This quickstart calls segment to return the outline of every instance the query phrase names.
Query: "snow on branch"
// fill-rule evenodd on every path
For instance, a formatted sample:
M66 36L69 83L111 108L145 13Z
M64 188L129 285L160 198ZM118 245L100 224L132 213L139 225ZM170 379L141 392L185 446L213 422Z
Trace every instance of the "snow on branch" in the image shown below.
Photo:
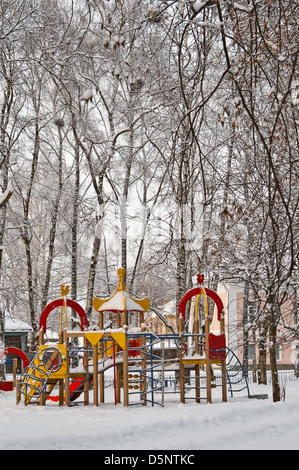
M254 7L253 5L245 5L235 2L233 2L233 7L236 11L237 10L247 13L251 13L253 11Z

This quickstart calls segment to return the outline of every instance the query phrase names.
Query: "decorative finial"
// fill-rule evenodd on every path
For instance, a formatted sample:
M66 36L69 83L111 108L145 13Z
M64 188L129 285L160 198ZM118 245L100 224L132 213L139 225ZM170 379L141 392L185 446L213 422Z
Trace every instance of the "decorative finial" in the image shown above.
M118 276L119 276L119 280L118 284L117 291L124 291L126 292L127 290L125 285L124 278L126 272L124 268L122 267L120 267L117 272Z
M204 274L198 274L197 277L197 281L199 285L203 285L204 283Z
M64 296L68 295L70 288L71 287L67 286L61 285L60 288L60 292L62 297L66 297Z

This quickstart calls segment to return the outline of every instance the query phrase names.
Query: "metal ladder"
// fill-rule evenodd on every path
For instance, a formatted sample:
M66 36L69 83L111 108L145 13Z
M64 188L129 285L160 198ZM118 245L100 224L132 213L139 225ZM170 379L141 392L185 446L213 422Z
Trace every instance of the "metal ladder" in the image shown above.
M226 347L226 362L227 360L226 369L226 373L228 389L228 392L230 392L232 398L234 393L240 392L246 389L247 391L248 397L250 397L250 392L247 377L245 373L244 369L240 361L234 352L230 348Z
M164 359L156 354L154 354L154 346L160 342L160 338L151 333L142 333L135 336L145 336L147 340L145 345L143 346L132 348L133 350L137 351L146 358L147 367L138 369L130 368L130 373L133 377L133 381L139 389L135 390L129 392L129 395L133 395L140 394L140 402L136 403L131 403L131 405L150 403L153 407L155 405L164 406L163 393L161 402L157 401L155 395L156 392L163 392L164 387L164 378L158 378L154 376L155 371L161 368L162 376L164 371ZM141 390L140 385L145 382L145 390ZM130 338L135 335L129 335Z
M62 364L62 356L60 350L57 348L50 346L50 347L39 350L33 358L30 364L21 376L20 381L17 385L18 390L25 398L25 406L29 404L32 398L40 398L41 396L46 390L48 380L51 374L58 371ZM45 401L46 399L47 393L45 393Z

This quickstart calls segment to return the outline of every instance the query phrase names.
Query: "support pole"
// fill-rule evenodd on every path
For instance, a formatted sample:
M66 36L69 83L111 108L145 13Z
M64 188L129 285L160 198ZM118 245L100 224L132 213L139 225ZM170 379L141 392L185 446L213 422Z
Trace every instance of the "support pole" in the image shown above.
M211 370L210 357L209 336L209 320L207 316L206 315L205 322L205 339L206 359L206 372L207 392L207 402L210 403L212 402L211 391Z
M100 403L104 403L105 401L105 386L104 377L104 373L103 371L100 375L99 381L100 391ZM100 359L103 363L104 359L104 355L105 353L100 351L104 351L105 347L105 343L102 339L99 343L100 355ZM99 312L99 329L102 330L103 330L103 312Z
M140 382L140 387L141 397L142 395L146 396L147 382L146 370L147 366L146 361L146 354L142 353L146 348L146 335L144 334L141 336L141 354L143 354L142 358L141 367L143 372L141 384ZM141 333L145 333L146 329L145 327L141 327ZM142 404L146 406L147 402L145 398L142 402Z
M178 328L178 332L180 336L181 340L181 347L179 353L179 363L180 367L179 372L180 392L180 399L181 403L185 403L185 392L184 377L185 369L184 371L183 356L183 351L184 347L183 338L183 319L181 313L179 316Z
M198 298L196 303L195 310L196 308L195 315L194 331L195 337L195 351L194 351L196 355L199 354L199 331L198 310ZM200 404L200 365L196 363L195 368L195 376L196 396L196 402Z
M16 380L17 370L17 364L18 360L19 359L15 358L13 360L13 388L15 388L17 384L17 378Z
M115 346L116 346L114 341L113 344L113 364L114 382L114 397L115 407L117 404L117 384L118 386L116 379L117 381L116 372L116 367L115 354L116 350Z
M225 357L222 361L221 368L222 366L222 398L223 402L227 402L227 392L226 373L226 359ZM224 334L225 334L224 311L223 310L221 317L220 318L220 332Z
M86 337L84 337L84 356L85 374L84 393L84 403L87 407L89 404L89 356L88 351L89 343Z
M64 379L59 379L59 406L63 406L64 404Z
M65 385L65 405L69 407L70 405L70 375L69 356L69 339L67 334L67 330L65 330L64 333L66 349L67 353L66 362L66 366Z
M39 330L39 346L45 345L44 344L44 334L43 330Z
M184 377L185 369L184 371L183 356L183 346L182 335L181 337L181 348L179 353L180 361L179 379L180 385L180 399L181 403L185 403L185 392Z
M128 340L127 336L128 326L124 324L125 334L125 348L123 351L123 382L124 402L124 406L127 407L129 406L129 402L128 383Z
M94 401L94 406L98 406L99 402L98 397L98 382L99 384L98 377L98 342L97 344L93 346L93 381Z

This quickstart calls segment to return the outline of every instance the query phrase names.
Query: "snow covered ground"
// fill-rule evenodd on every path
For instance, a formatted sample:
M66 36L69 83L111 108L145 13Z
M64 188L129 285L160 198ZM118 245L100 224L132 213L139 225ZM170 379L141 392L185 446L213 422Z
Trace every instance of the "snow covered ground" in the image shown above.
M299 450L299 380L286 383L286 400L273 404L271 396L271 386L250 385L251 394L270 394L267 400L248 399L244 392L229 399L227 403L222 403L217 390L213 397L214 404L198 403L189 400L184 404L179 403L179 395L168 395L164 408L147 406L125 408L120 404L115 407L113 403L113 389L109 389L111 396L110 402L98 407L78 405L69 408L59 407L53 401L44 407L32 405L25 407L23 402L16 407L15 402L15 392L0 392L0 450L29 450L38 449L51 450L68 449L89 450L96 449L104 451L110 456L109 451L124 450L128 451L141 450L155 451L202 450L232 449Z

